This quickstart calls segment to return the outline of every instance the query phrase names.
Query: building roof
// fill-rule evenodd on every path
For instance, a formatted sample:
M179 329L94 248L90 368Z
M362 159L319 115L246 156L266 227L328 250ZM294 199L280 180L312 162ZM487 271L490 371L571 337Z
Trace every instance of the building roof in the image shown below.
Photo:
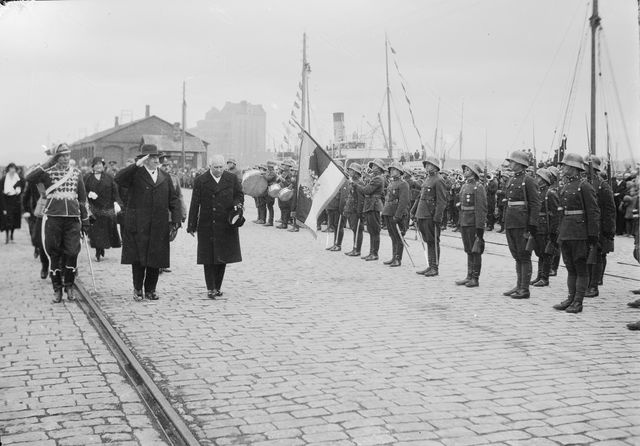
M159 151L163 153L172 152L182 152L182 146L181 139L175 140L172 136L164 135L142 135L142 142L146 144L152 144L156 145ZM186 152L206 152L206 147L201 139L195 136L187 135L185 131L184 146Z
M134 120L128 123L123 124L92 134L70 144L70 146L75 146L81 144L94 142L106 138L123 130L136 125L146 120L153 119L159 120L171 127L173 127L173 125L167 121L155 115L151 115L140 119ZM198 138L190 132L185 131L185 148L187 147L186 144L187 137L191 137ZM201 143L208 144L206 141L200 140Z

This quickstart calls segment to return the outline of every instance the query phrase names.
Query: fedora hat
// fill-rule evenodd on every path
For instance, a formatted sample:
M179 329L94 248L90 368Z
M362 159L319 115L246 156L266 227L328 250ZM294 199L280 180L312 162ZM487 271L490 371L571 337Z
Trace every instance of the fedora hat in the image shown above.
M154 144L142 144L140 149L140 153L136 156L136 159L139 159L145 156L158 156L158 157L162 155L158 150L157 146Z
M243 211L242 207L234 207L234 208L230 213L228 218L228 222L231 227L233 227L237 228L242 226L245 222L246 221L243 215Z

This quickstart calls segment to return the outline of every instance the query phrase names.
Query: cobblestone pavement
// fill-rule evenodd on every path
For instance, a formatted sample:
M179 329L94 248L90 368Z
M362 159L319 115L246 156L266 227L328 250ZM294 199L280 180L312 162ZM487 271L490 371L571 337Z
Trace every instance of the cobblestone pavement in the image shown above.
M76 303L51 304L52 294L50 282L39 279L39 262L33 259L27 229L15 233L16 244L0 245L0 263L2 282L0 290L0 445L81 445L100 444L135 445L165 444L154 429L136 392L125 380L113 356Z
M453 445L640 444L639 335L626 329L625 323L640 318L640 311L625 308L632 297L628 290L640 287L640 282L607 276L599 298L586 300L584 313L571 315L550 308L565 297L565 273L562 268L549 288L532 289L532 299L518 302L500 295L516 280L513 264L504 246L488 244L479 288L456 287L453 282L465 275L466 259L455 234L444 233L440 277L428 279L415 274L407 255L400 269L381 265L390 251L390 240L383 236L380 262L368 262L324 250L324 233L316 241L306 232L294 234L249 223L255 216L249 199L248 223L241 229L244 262L228 266L221 298L215 302L206 298L202 267L195 264L196 240L181 230L172 247L172 272L161 275L159 287L160 301L136 303L131 298L130 268L119 264L119 250L109 250L105 260L96 265L99 304L202 444L275 446L286 445ZM631 240L622 238L608 269L622 276L637 277L637 268L631 264ZM408 233L411 253L419 267L424 263L419 243ZM80 274L87 287L91 286L85 267ZM351 250L350 231L346 231L344 247ZM488 234L488 240L505 240L501 234Z

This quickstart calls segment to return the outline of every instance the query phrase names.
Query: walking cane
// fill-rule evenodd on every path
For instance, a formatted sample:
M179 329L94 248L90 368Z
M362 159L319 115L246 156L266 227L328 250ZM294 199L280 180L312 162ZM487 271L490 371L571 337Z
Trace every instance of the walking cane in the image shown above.
M96 294L97 292L95 278L92 262L89 248L87 240L87 237L83 235L82 238L83 239L86 250L87 255L89 262L91 278L92 278L93 290Z
M405 247L405 250L411 262L413 267L415 268L416 266L409 251L409 246L401 232L398 223L395 224L397 232L400 236Z

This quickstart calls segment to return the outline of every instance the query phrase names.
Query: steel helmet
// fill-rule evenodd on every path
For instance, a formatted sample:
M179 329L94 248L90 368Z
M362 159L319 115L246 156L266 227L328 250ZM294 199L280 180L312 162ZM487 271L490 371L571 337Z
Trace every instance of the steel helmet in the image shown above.
M461 166L464 171L464 167L469 168L479 179L483 175L484 169L477 163L471 163L467 164L462 164Z
M555 166L550 166L546 169L548 170L550 174L554 176L557 181L558 177L559 179L560 173L557 167Z
M573 153L566 153L562 159L561 164L577 168L581 170L585 170L585 167L583 158L581 155Z
M603 170L602 169L602 161L600 157L594 155L590 155L586 157L585 162L587 168L588 168L590 164L593 169L599 171Z
M393 162L393 163L389 165L388 170L390 171L391 168L393 168L397 170L402 174L406 173L405 172L405 169L403 165L400 163L396 161Z
M362 174L362 167L359 163L353 162L348 166L347 170L351 170L359 174Z
M525 152L521 150L516 150L511 153L509 157L506 158L507 161L512 161L522 165L526 167L529 166L529 157L526 152Z
M426 168L427 163L432 165L432 166L436 167L439 172L440 170L439 160L436 157L430 156L428 157L422 161L424 167Z
M548 169L544 168L541 168L537 170L536 174L542 178L548 183L550 184L553 182L551 173Z
M383 161L380 159L376 159L374 160L369 162L368 165L369 168L372 169L374 165L379 167L383 172L386 171L386 168Z

